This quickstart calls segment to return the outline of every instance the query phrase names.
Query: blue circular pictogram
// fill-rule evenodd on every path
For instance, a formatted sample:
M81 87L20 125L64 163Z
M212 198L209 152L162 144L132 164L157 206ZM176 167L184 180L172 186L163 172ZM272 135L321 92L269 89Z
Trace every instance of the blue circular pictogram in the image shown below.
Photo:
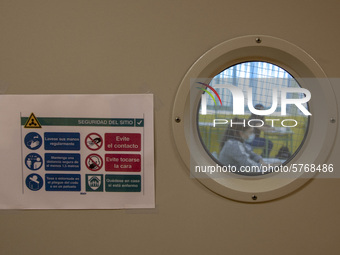
M30 154L26 156L25 160L25 164L28 169L33 170L39 170L43 164L43 160L41 156L39 154L35 153L30 153Z
M24 142L27 148L32 150L36 150L40 148L42 144L42 140L41 136L38 133L34 132L30 132L32 133L28 133L25 137Z
M30 174L26 179L26 184L27 188L33 191L37 191L41 189L43 185L43 180L41 176L37 174Z

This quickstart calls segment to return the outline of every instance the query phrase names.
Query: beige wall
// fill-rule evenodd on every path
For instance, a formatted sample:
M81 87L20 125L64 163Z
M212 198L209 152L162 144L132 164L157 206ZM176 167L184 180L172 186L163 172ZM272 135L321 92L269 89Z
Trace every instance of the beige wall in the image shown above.
M188 69L200 56L212 47L224 41L238 36L254 34L266 34L287 40L306 50L321 66L329 77L340 77L339 1L333 0L298 1L294 0L278 1L250 0L228 1L221 0L179 1L120 1L110 0L26 1L0 0L0 91L13 94L126 93L155 93L155 146L156 210L126 210L20 211L0 211L0 254L193 254L337 254L340 249L339 239L340 223L340 180L315 180L289 196L269 203L257 204L238 203L218 196L190 177L178 154L171 132L171 112L176 92L181 80ZM338 141L330 160L339 164L340 145ZM338 101L340 100L340 88L334 87Z

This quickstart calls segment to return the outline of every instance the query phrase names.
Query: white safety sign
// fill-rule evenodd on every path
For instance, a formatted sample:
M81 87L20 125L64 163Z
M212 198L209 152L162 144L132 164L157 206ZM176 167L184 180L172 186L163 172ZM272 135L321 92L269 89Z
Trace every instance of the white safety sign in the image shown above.
M136 208L155 208L154 172L153 95L149 94L139 95L0 95L0 111L1 162L8 162L0 166L0 209L113 209Z

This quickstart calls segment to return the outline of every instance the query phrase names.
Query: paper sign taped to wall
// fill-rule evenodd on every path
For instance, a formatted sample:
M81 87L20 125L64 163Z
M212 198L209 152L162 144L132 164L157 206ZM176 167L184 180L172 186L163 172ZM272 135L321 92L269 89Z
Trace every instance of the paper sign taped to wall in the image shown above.
M0 183L0 209L113 209L136 208L155 208L154 179L153 101L153 94L141 95L0 95L0 102L0 146L1 150Z

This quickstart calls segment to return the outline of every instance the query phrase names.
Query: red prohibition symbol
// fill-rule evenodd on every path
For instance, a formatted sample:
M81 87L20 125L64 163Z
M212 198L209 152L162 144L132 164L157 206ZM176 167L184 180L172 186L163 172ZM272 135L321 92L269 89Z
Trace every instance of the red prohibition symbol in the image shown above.
M101 169L103 165L103 160L101 156L97 154L92 154L88 155L85 161L85 163L88 169L92 171L97 171Z
M103 140L101 136L97 133L91 133L85 137L85 143L88 149L93 150L93 151L98 150L102 147L103 143Z

